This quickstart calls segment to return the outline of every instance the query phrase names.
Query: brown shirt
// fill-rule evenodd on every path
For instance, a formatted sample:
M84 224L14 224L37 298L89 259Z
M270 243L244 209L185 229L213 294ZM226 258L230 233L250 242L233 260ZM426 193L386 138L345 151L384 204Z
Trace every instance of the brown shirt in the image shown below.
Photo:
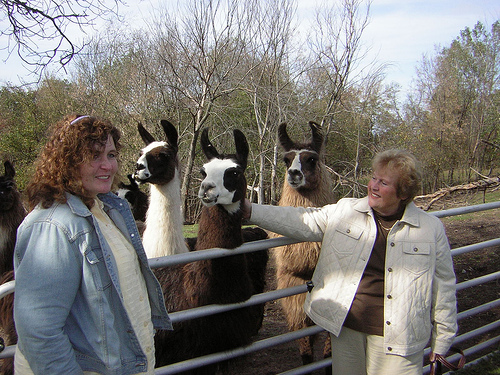
M344 323L344 326L357 331L373 335L383 336L384 320L384 288L385 260L387 240L387 236L395 222L401 218L404 210L392 216L383 218L375 214L377 229L377 235L374 246L358 287L357 291L348 314Z

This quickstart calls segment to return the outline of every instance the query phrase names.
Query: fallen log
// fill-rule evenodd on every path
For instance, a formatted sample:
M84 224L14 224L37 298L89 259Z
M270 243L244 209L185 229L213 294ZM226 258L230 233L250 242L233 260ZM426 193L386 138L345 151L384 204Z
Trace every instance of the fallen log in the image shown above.
M416 204L425 211L428 211L434 203L447 196L453 193L466 191L477 190L484 190L488 188L492 188L500 184L500 176L496 176L498 177L487 178L466 184L449 187L441 189L433 193L425 195L418 196L414 199ZM420 200L421 204L417 204Z

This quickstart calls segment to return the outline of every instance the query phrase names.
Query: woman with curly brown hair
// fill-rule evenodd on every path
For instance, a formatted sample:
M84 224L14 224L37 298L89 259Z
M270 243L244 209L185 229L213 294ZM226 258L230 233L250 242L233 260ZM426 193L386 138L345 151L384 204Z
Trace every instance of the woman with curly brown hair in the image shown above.
M110 191L115 185L118 168L118 153L121 147L119 130L106 120L91 116L70 115L54 125L50 137L37 161L35 173L26 190L31 212L19 227L14 258L16 286L14 305L14 317L19 338L15 356L15 374L154 374L154 329L171 329L171 323L165 308L161 287L149 267L137 228L128 204Z

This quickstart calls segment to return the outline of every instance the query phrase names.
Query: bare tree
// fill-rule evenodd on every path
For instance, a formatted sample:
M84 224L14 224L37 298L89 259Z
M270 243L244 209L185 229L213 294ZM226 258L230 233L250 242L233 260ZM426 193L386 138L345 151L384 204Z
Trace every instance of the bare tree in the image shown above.
M349 85L352 72L363 56L360 55L362 46L361 39L364 31L368 24L368 18L370 6L370 2L363 0L342 0L341 4L334 4L330 9L318 9L316 20L317 27L313 31L314 35L310 38L311 42L311 48L314 58L311 68L314 76L315 87L320 87L325 100L321 124L324 129L325 143L332 128L336 110L341 103L342 95ZM365 1L367 6L362 8Z
M282 0L280 1L254 1L247 4L253 8L254 21L252 25L254 29L248 50L249 60L256 63L250 70L244 88L248 95L252 104L258 137L258 182L257 197L259 203L264 203L264 195L265 181L271 181L271 202L277 203L276 190L276 166L277 154L276 127L287 118L285 109L289 105L293 92L292 74L290 63L290 52L295 30L293 24L295 14L296 0ZM270 178L266 177L267 165L271 165ZM271 154L276 157L268 158Z
M81 0L77 1L67 0L52 1L8 0L0 0L1 7L4 15L2 25L0 29L0 35L8 38L8 44L1 49L8 51L8 56L15 52L25 64L31 67L33 73L40 74L50 62L58 62L63 69L84 46L82 42L77 42L74 35L69 31L75 28L83 32L89 27L94 26L97 20L103 19L110 15L117 16L118 6L123 0Z
M241 69L241 62L245 59L246 47L250 30L248 23L252 16L245 2L234 0L191 0L182 4L185 8L178 8L174 13L170 13L165 9L151 27L154 51L150 57L158 61L158 86L167 92L174 92L177 98L182 102L184 111L189 114L191 121L191 139L183 177L182 192L184 199L184 214L187 215L188 192L190 187L198 137L210 116L214 114L214 107L217 102L231 94L237 89L247 72Z

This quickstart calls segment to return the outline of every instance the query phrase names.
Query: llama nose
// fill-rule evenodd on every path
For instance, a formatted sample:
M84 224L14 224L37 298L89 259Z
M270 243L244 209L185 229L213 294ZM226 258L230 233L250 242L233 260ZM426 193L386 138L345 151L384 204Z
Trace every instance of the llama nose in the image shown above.
M292 169L288 170L288 175L289 173L290 177L294 178L294 179L298 177L301 177L302 175L301 171L297 169Z
M147 168L142 164L136 164L136 170L134 174L134 178L145 179L149 178L151 175L151 173L149 171L145 170Z
M199 190L198 197L204 201L209 202L213 201L217 199L216 194L214 194L215 184L211 183L202 183Z
M203 190L205 195L211 190L215 188L215 184L210 182L204 182L203 184L202 182L201 189L199 190Z

